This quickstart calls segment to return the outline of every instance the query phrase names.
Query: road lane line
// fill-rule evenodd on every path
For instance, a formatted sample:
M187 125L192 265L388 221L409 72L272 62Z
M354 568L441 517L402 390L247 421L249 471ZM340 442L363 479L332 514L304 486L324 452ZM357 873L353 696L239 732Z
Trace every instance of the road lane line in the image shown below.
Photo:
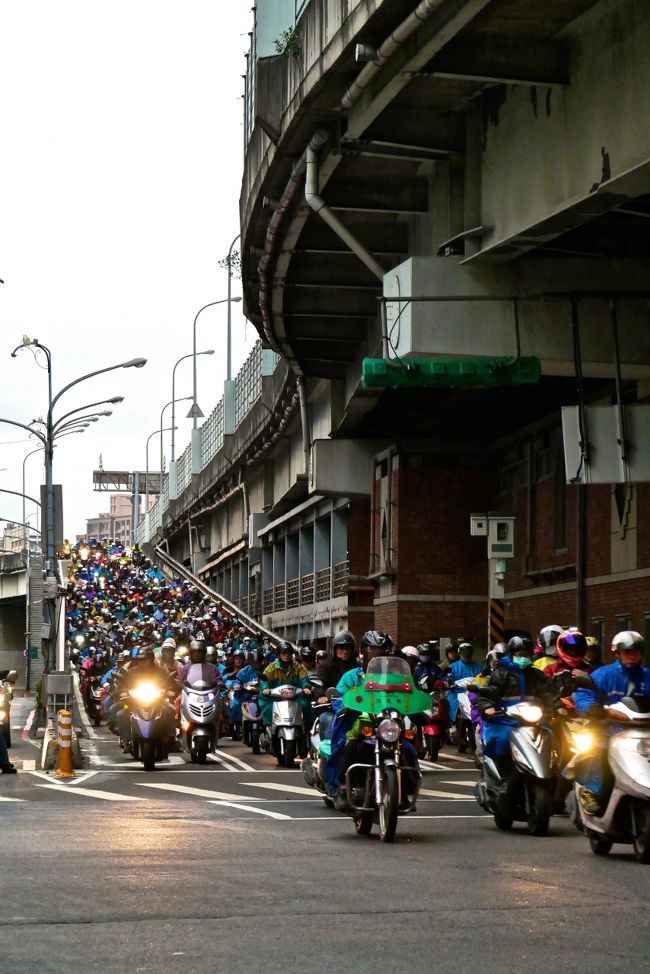
M23 802L26 800L22 799L9 797L0 797L0 802Z
M241 760L237 757L228 753L228 752L221 751L212 755L214 757L221 757L231 762L243 770L248 771L254 771L255 769L249 764Z
M218 805L225 808L235 808L241 810L248 811L278 820L291 820L291 816L258 807L254 807L238 803L220 800L212 800L208 803Z
M307 795L313 798L318 797L313 788L285 785L280 783L250 782L238 782L238 784L248 787L261 788L270 790L279 791L284 793L288 792L303 795Z
M473 780L467 779L457 780L448 781L440 780L439 783L442 784L447 784L464 787L474 787L476 784L478 779Z
M234 762L230 762L222 753L213 753L207 756L210 763L216 763L223 767L227 771L237 771L241 772L241 769Z
M101 799L109 801L140 801L146 799L136 796L128 796L112 792L107 792L79 787L75 787L70 789L68 785L56 784L37 784L36 787L52 790L61 793L80 795L85 797Z
M448 793L443 791L424 789L420 789L418 794L424 797L439 798L454 800L474 801L474 798L470 798L464 793Z
M443 752L440 756L448 760L460 762L465 763L474 763L474 757L467 757L456 754L449 753Z
M91 725L87 717L83 700L81 696L78 674L73 674L73 691L77 707L77 711L84 728L84 731L89 739L100 739L100 737Z
M245 796L212 790L162 782L158 783L152 782L135 782L137 786L152 788L183 794L187 794L196 797L219 800L220 801L238 801L242 799L254 801L262 801L262 799L255 798L249 799Z

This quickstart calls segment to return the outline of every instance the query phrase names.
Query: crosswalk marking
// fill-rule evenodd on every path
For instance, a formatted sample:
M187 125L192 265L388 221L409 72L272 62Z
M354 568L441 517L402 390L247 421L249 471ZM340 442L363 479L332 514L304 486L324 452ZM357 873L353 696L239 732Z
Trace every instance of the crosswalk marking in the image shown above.
M69 788L69 785L53 784L37 784L36 787L52 790L61 793L80 795L91 798L96 798L111 801L140 801L145 799L135 796L129 796L112 792L107 792L79 787Z
M280 820L290 820L291 816L269 810L228 801L218 800L211 800L209 803L221 806L227 808L235 808L240 810L249 811L275 819Z
M185 794L221 801L239 801L243 796L218 791L162 782L158 783L154 782L135 782L138 786L158 789ZM254 798L247 800L256 801L262 801L262 799Z
M303 795L307 795L314 799L315 795L315 790L311 788L287 785L279 783L263 782L247 782L243 781L237 783L243 786L248 787L261 788L270 790L279 791L284 793L288 792Z

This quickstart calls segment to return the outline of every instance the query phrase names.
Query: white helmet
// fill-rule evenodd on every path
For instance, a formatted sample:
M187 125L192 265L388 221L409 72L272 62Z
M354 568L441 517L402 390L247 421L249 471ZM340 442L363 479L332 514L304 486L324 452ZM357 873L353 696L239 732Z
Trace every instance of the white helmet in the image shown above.
M419 658L419 653L416 647L411 645L407 645L401 649L400 654L406 658L417 659Z

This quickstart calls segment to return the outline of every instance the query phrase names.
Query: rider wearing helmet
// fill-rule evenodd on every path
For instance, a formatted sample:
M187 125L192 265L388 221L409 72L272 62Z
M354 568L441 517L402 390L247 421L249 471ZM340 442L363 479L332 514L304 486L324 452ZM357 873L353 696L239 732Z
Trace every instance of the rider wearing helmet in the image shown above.
M355 638L350 631L344 630L337 633L332 640L332 654L331 658L326 654L325 659L320 661L317 666L316 675L322 682L325 689L336 687L342 676L348 671L357 667Z
M269 698L271 690L281 685L289 685L303 690L303 695L297 697L304 712L306 724L310 724L311 710L308 699L311 694L310 684L306 669L299 660L294 659L294 649L291 643L283 639L277 645L277 659L266 667L263 671L260 678L260 696L259 700L263 723L268 726L271 722L272 712L272 702Z
M156 661L153 647L141 645L135 649L128 670L123 671L124 675L120 682L120 693L126 693L142 682L154 683L164 691L168 691L175 687L172 676L161 666ZM130 709L127 698L122 700L122 705L115 714L120 740L123 750L128 751L130 747ZM166 702L162 704L161 720L165 729L165 735L172 744L175 736L174 715L173 707Z
M490 649L486 655L486 664L482 671L482 675L486 676L490 676L493 671L502 663L508 651L506 642L498 642Z
M390 636L385 632L378 630L369 630L361 637L360 648L363 665L347 670L336 685L336 689L342 694L354 687L358 686L370 660L377 657L394 655L394 645Z
M408 662L412 675L414 675L419 661L419 653L417 647L410 645L402 647L399 655L403 657Z
M578 713L582 714L599 711L600 706L617 703L624 697L634 694L650 696L650 669L642 664L645 646L643 637L637 631L625 630L615 635L610 648L616 661L596 669L591 675L593 689L579 688L575 691L573 699ZM576 769L576 778L581 785L579 800L589 814L597 814L606 803L613 783L607 760L607 748L601 747L593 750L592 755ZM618 733L623 728L610 726L606 734Z
M603 665L602 656L602 651L600 643L597 637L593 636L586 636L587 648L585 655L585 661L587 664L590 672L598 668Z
M232 691L229 695L229 716L233 740L239 739L239 732L241 721L242 704L247 695L242 689L242 679L241 674L246 667L246 654L243 648L234 649L232 669L224 674L224 679L227 690Z
M435 641L430 641L427 643L422 643L417 646L418 656L418 663L415 670L415 677L416 681L420 687L428 692L432 692L436 682L442 680L444 675L436 657L437 650Z
M299 653L300 660L307 671L309 677L316 676L315 654L315 650L309 646L304 646L300 648Z
M563 627L556 624L551 624L542 628L538 635L538 641L535 653L536 657L534 664L535 667L543 671L548 666L555 662L557 658L557 640L563 631Z
M479 689L477 705L483 721L484 754L497 759L508 753L510 732L515 723L512 719L496 714L502 705L507 706L531 697L538 699L543 707L551 711L557 708L559 701L552 683L545 674L533 666L533 642L526 637L512 636L507 645L508 655L504 657L489 678L488 685Z
M454 725L458 712L458 694L464 691L464 687L455 686L457 681L480 676L482 668L481 664L473 661L473 646L468 641L463 641L458 646L458 659L450 665L446 675L448 684L450 688L448 693L449 719Z

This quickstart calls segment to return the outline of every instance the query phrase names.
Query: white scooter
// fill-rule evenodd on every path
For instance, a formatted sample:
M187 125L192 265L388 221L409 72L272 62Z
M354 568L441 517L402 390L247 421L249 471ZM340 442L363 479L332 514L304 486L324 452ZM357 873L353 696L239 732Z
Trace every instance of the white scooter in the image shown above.
M266 752L275 756L279 766L290 768L294 766L295 757L306 753L306 732L303 712L298 698L304 695L304 690L288 685L282 685L271 689L269 696L272 702L272 718L270 726L265 727L260 743Z
M193 763L206 764L208 753L213 753L217 748L219 737L219 729L222 703L220 693L215 685L210 685L202 679L202 665L196 664L190 667L181 694L180 710L182 743Z
M573 821L588 837L591 849L597 855L607 855L615 843L632 844L636 860L645 864L650 863L650 698L633 695L605 708L605 713L610 727L620 729L599 746L607 748L607 760L614 782L606 807L600 814L588 814L579 801L581 786L575 781L574 791L567 801L567 808ZM579 772L580 765L594 755L595 737L589 729L573 735L576 754L573 770Z

